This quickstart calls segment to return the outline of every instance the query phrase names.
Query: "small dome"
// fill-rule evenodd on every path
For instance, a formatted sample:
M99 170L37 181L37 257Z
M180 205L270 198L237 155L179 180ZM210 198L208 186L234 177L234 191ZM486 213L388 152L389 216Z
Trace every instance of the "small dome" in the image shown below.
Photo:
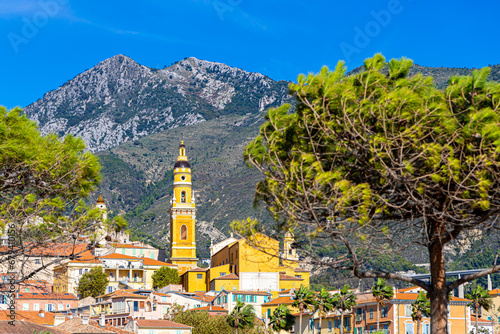
M180 160L181 161L177 161L174 165L174 168L190 168L190 165L188 161Z

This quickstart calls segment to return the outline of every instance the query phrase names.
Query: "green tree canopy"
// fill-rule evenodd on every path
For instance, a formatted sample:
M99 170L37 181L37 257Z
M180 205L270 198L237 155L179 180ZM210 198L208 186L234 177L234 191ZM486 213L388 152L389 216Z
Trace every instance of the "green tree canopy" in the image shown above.
M4 107L0 107L0 229L15 237L11 241L12 248L7 252L0 253L0 264L13 260L19 264L35 253L42 258L42 264L34 269L28 266L20 266L17 277L19 281L29 278L56 262L46 259L58 255L73 259L85 250L65 252L61 254L53 254L58 249L52 246L54 242L75 243L79 236L93 234L96 221L103 220L99 210L90 208L83 200L94 190L100 179L98 158L86 151L83 140L70 135L60 138L53 134L42 136L35 123L23 115L21 109L16 108L8 112ZM51 249L51 254L47 254L46 249ZM87 249L93 248L91 244Z
M375 298L376 298L377 302L377 330L381 329L379 325L380 321L380 306L384 307L384 301L392 298L394 294L393 288L391 286L387 285L385 280L381 278L378 278L375 283L372 287L372 293Z
M194 327L192 334L213 334L232 333L233 330L227 321L228 316L221 316L213 317L206 311L190 311L186 312L182 312L177 314L172 321Z
M471 76L452 77L445 92L434 87L432 78L420 75L408 76L413 61L404 58L387 62L381 54L365 60L365 69L346 76L344 63L340 62L333 72L324 67L319 74L299 75L297 83L289 86L298 103L294 113L288 105L270 109L257 137L249 143L244 153L247 163L258 168L266 178L256 186L256 200L263 202L278 222L278 230L288 230L311 239L331 240L333 249L347 249L337 258L322 262L325 266L351 270L355 277L395 279L418 285L430 293L433 333L446 333L448 293L463 283L499 270L500 266L447 283L445 275L444 246L472 229L491 229L500 210L500 84L487 81L489 69L475 70ZM423 247L428 252L431 269L431 284L405 275L374 270L365 264L373 255L397 251L409 247Z
M286 331L290 331L294 325L295 322L295 318L285 304L281 304L274 310L272 316L271 314L269 325L272 330L276 332L280 332L282 330Z
M91 271L82 275L78 284L77 291L81 298L85 298L89 296L96 297L101 295L105 293L107 285L110 284L106 274L101 266L89 270Z
M235 333L238 334L239 329L251 328L254 327L255 321L255 313L254 309L252 305L246 305L242 302L238 300L236 305L233 309L227 320L230 326L235 329Z
M164 287L170 284L179 284L180 282L180 278L177 269L170 268L166 266L162 266L161 268L154 273L152 277L153 281L153 288L155 289L159 289Z

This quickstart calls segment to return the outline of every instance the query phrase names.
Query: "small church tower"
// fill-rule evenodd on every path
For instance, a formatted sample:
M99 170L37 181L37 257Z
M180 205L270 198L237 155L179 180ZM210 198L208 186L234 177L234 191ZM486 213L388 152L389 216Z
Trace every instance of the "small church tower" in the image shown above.
M173 178L173 195L169 212L170 214L170 263L178 265L179 275L195 267L198 260L196 256L195 225L195 212L196 212L194 195L192 191L191 168L186 155L186 150L183 140L179 148L179 157L174 165Z
M296 252L296 249L292 246L295 241L294 237L292 233L288 231L285 235L284 242L284 251L282 257L283 265L289 267L298 267L298 263L299 259Z
M96 208L100 209L103 213L103 221L106 221L107 219L107 207L105 203L102 195L100 194L99 194L96 205Z

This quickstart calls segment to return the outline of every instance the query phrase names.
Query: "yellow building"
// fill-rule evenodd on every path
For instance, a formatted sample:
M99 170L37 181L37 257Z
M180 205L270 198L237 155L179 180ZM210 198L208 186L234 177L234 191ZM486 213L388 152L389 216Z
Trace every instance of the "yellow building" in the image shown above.
M181 275L181 280L187 292L204 291L239 290L246 291L273 291L275 296L280 291L309 285L309 271L299 268L295 250L290 247L293 242L293 236L288 233L285 239L284 252L280 255L279 241L259 233L249 238L242 238L228 243L220 242L225 245L212 255L210 269L204 269L202 274L198 269L190 270Z
M174 167L173 197L171 201L170 216L170 257L169 262L178 266L179 275L191 269L196 267L197 260L196 256L195 221L195 212L196 212L194 196L192 190L191 167L187 159L184 142L181 142L179 149L179 155Z

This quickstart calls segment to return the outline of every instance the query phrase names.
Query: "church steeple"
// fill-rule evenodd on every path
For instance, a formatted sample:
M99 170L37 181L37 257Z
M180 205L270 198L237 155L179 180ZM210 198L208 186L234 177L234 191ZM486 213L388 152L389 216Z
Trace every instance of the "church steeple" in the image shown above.
M196 211L194 197L192 190L191 169L186 153L186 149L183 140L179 147L179 155L174 165L173 176L173 194L171 202L170 215L170 262L178 265L178 269L180 274L192 268L196 267L197 260L196 255L195 228L195 213Z

